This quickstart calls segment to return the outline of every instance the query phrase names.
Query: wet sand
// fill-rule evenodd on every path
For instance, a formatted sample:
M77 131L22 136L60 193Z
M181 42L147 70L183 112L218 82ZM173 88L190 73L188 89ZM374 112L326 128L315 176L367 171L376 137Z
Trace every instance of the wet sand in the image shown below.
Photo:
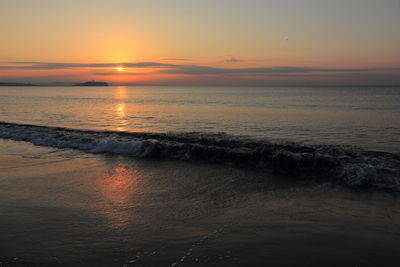
M400 260L400 206L398 194L376 191L354 191L328 184L316 184L297 180L292 177L275 177L266 173L224 166L149 159L145 160L121 156L87 154L76 151L37 147L26 143L1 140L0 146L0 260L3 266L229 266L396 266Z

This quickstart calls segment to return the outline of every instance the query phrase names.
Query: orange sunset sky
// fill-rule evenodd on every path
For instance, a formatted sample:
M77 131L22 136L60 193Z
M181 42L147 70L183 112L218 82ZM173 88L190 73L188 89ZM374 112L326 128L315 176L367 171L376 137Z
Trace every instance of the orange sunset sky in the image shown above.
M107 0L0 0L0 82L31 82L35 83L78 82L89 80L105 81L115 84L184 85L388 85L400 84L400 0L337 0L333 1L313 0L201 0L167 0L163 1Z

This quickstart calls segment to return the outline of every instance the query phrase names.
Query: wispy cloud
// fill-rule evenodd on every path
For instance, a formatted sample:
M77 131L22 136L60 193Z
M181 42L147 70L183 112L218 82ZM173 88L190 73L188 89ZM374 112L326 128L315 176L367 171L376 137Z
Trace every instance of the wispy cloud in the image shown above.
M192 61L192 59L184 58L164 58L161 60L172 61Z
M166 73L198 75L203 74L277 74L300 73L319 73L358 72L381 72L396 71L400 71L400 67L376 68L331 68L299 67L295 66L275 67L244 68L219 68L206 66L190 65L183 65L171 68L160 70L160 72Z
M9 65L0 65L0 69L7 70L47 70L70 69L79 69L83 68L96 69L112 69L121 66L127 69L133 68L136 69L153 69L155 73L174 74L199 75L241 74L253 75L292 74L329 73L357 73L380 72L395 72L400 71L400 67L388 67L366 68L332 68L314 67L292 66L264 67L225 68L191 64L177 64L149 61L144 62L132 62L110 63L65 63L43 62L9 62ZM113 75L99 72L97 72L96 75ZM239 62L239 60L232 58L235 62ZM131 73L127 72L128 75L134 75Z
M91 74L94 74L92 75L105 76L131 76L146 75L142 73L125 72L96 72Z
M131 62L111 63L65 63L43 62L8 62L13 65L5 66L0 66L0 69L20 69L24 70L33 69L45 69L49 70L56 69L63 69L86 68L115 68L119 66L123 66L126 68L158 68L175 67L175 64L171 64L159 62L137 62L129 63Z

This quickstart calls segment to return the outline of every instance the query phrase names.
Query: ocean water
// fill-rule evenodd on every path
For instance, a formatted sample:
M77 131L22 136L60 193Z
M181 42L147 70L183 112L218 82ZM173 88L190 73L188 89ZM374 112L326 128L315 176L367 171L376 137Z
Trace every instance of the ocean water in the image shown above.
M310 179L320 179L355 187L372 187L399 191L400 184L400 87L279 88L272 87L121 87L0 87L0 138L31 142L36 145L78 149L91 153L112 153L143 157L156 157L177 159L187 161L217 163L259 169L276 173Z
M396 266L400 260L400 216L399 207L400 175L400 88L252 88L230 87L0 87L0 265L10 267L46 267L220 266Z
M0 121L47 126L57 126L83 129L157 133L176 132L224 133L250 138L265 138L271 141L286 141L303 142L311 144L325 144L357 146L370 150L400 153L400 87L370 87L314 88L244 87L112 87L0 87Z

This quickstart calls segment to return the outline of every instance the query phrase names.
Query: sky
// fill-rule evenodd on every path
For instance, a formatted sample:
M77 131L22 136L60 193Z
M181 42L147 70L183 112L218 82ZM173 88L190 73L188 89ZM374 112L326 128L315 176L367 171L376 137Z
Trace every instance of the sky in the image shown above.
M389 85L400 84L400 0L195 0L0 0L0 82L22 82L45 83L59 82L106 81L113 84L184 85L237 85L241 86L294 85Z

